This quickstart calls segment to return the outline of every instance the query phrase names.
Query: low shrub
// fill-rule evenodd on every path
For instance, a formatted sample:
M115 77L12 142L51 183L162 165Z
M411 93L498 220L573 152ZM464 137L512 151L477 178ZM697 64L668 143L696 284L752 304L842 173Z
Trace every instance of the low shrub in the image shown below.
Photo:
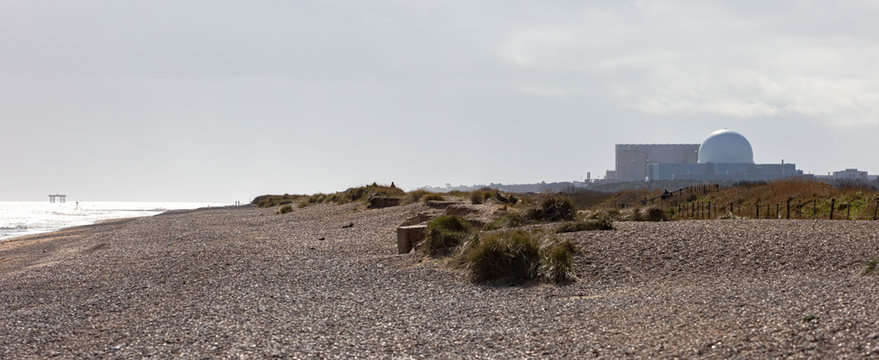
M527 210L525 217L530 220L539 221L545 221L550 222L574 220L576 217L576 209L571 199L562 194L553 194L541 199L537 206Z
M606 216L600 219L591 219L567 222L562 224L556 228L556 233L561 233L585 231L604 230L610 230L614 229L612 220Z
M442 256L450 254L452 250L462 243L468 236L470 229L469 223L459 216L451 215L442 216L428 222L424 240L421 246L428 255L433 256Z
M520 229L511 231L482 234L467 244L462 254L466 266L470 272L471 279L476 282L496 282L514 284L539 279L555 282L569 281L575 279L571 259L577 248L569 241L559 241L554 238L542 240L542 234L538 232L527 232Z
M278 214L286 214L292 212L293 210L292 206L288 204L286 204L281 206L280 206L277 211Z

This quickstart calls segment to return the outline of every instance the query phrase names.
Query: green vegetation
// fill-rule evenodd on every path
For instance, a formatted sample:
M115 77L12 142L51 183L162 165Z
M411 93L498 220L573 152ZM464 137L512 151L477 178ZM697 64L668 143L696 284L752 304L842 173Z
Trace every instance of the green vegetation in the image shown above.
M283 195L264 195L256 197L251 203L261 208L269 208L278 206L283 205L290 204L301 199L305 197L305 195L295 195L285 194Z
M508 211L503 214L490 223L485 226L483 230L495 230L505 228L510 228L519 227L524 225L529 222L519 212L513 211Z
M293 210L292 206L288 204L286 204L281 206L280 206L277 211L278 214L286 214L292 212Z
M464 219L458 216L450 215L442 216L428 222L424 240L421 245L427 254L431 256L443 256L449 254L466 239L470 231L471 227Z
M864 276L873 275L877 273L877 267L879 267L879 259L869 261L864 264L865 266L864 270L862 272L862 276Z
M466 245L462 252L464 265L469 269L471 278L477 282L495 282L513 284L540 279L552 282L562 282L575 280L571 259L577 248L569 241L560 241L554 237L542 239L542 234L534 231L528 232L521 230L510 231L482 234Z
M651 221L655 222L662 221L668 221L669 218L664 210L658 207L648 207L642 218L643 221Z
M520 198L514 194L502 192L496 189L484 188L470 193L470 200L472 204L481 204L493 199L499 203L504 204L515 204L519 202Z
M426 202L431 201L445 201L446 199L442 195L433 193L432 194L428 194L424 196L421 200L426 203Z
M424 201L425 202L430 200L445 199L441 194L430 192L422 189L418 189L407 193L403 199L403 204L409 204L416 203Z
M529 220L547 222L566 221L575 220L577 212L572 200L563 194L552 194L541 199L538 205L527 210L524 217Z
M809 314L811 315L807 315L802 318L802 322L807 322L805 323L816 321L820 320L819 319L819 317L815 315Z
M378 185L374 183L372 185L350 188L344 191L331 194L315 194L308 197L307 202L310 204L331 203L338 204L345 204L355 202L365 202L369 199L375 197L386 197L403 198L406 193L402 190L396 187Z

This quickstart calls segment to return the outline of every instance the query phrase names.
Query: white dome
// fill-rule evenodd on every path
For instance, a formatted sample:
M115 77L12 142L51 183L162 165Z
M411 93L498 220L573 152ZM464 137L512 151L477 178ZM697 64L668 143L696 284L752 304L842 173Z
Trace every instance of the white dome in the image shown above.
M743 163L754 164L752 148L748 140L737 132L723 129L714 132L708 135L701 145L698 151L698 163L722 163L726 164L733 163Z

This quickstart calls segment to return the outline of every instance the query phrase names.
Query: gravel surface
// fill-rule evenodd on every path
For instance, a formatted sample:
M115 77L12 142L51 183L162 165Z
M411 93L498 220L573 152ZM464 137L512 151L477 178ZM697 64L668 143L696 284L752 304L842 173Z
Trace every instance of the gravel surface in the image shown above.
M728 220L655 223L619 223L617 231L565 233L585 250L574 259L580 281L562 286L540 284L515 287L472 285L463 273L418 260L414 254L396 255L395 227L426 207L418 204L377 210L358 210L353 206L316 205L279 216L273 210L244 207L182 211L77 228L0 243L0 358L39 358L222 357L362 357L499 358L522 357L733 357L756 358L799 357L879 357L879 276L860 276L864 261L879 258L879 222L783 220Z

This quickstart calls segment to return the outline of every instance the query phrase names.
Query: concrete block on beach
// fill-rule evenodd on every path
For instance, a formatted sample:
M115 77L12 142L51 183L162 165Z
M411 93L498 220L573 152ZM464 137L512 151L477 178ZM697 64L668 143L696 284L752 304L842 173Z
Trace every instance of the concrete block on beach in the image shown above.
M397 230L398 254L404 254L409 253L415 245L416 245L425 238L425 233L427 225L420 225L400 226Z
M442 214L434 214L427 212L423 212L409 218L399 226L407 226L420 224L426 222L435 218Z

